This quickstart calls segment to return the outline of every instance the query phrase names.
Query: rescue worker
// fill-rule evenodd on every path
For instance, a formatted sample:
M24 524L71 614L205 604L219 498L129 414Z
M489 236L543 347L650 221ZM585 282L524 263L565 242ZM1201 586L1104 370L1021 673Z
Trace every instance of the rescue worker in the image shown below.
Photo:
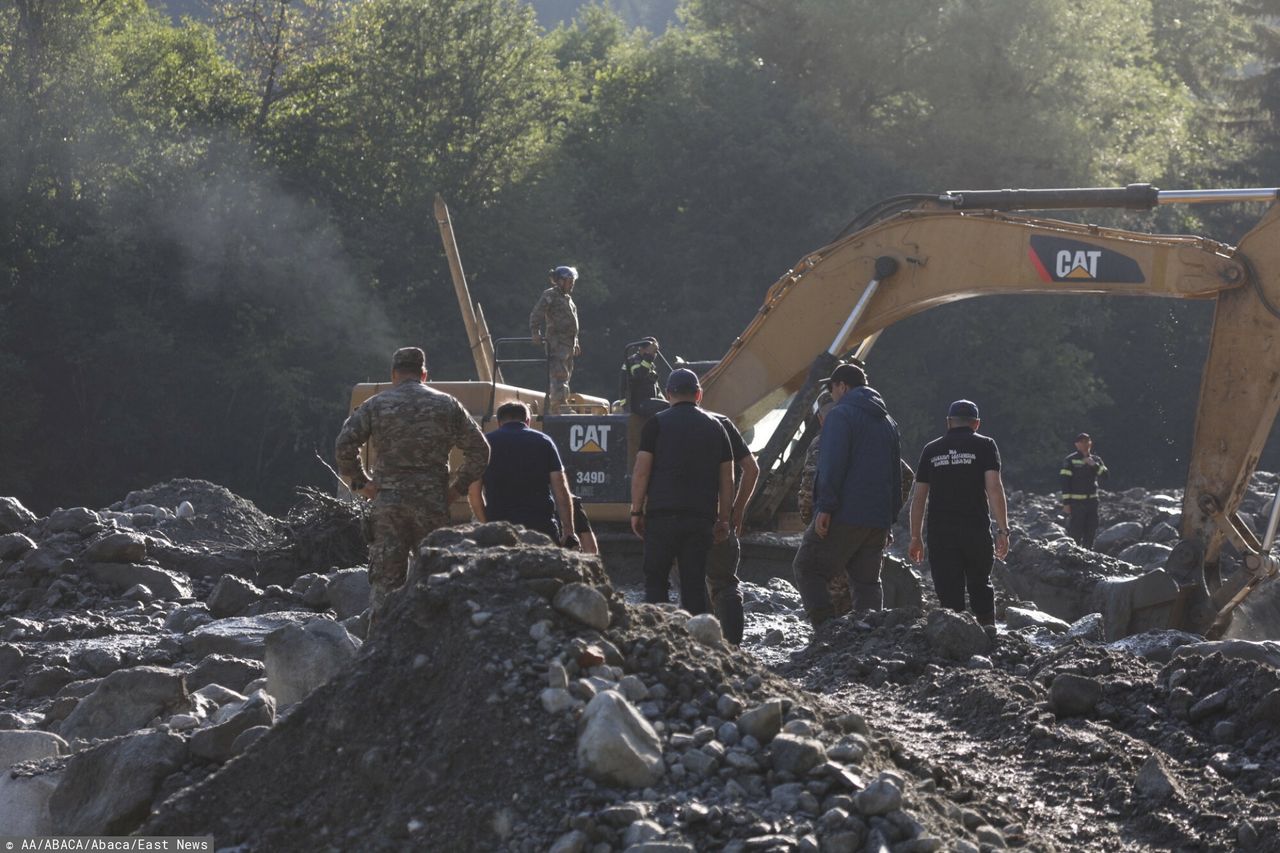
M489 446L477 424L454 397L427 387L426 354L416 346L398 349L392 358L392 387L366 400L346 420L337 438L335 453L339 475L348 480L352 492L371 500L372 537L369 556L372 613L377 613L391 591L404 584L410 557L426 534L449 523L449 503L466 494L471 483L483 475L489 456ZM450 484L449 453L455 446L463 453L463 462ZM367 471L359 450L370 441L375 459L372 474Z
M745 620L740 582L737 572L741 556L740 536L744 533L746 508L754 492L760 473L759 464L732 420L721 414L709 412L723 426L730 441L735 469L735 490L727 537L721 541L714 542L708 554L706 566L706 576L708 595L712 610L721 623L725 638L733 645L740 645L744 634Z
M658 380L656 360L660 348L657 339L649 337L626 359L625 368L627 379L627 398L628 410L635 414L648 417L667 408L669 404L663 398L662 390Z
M1100 456L1092 454L1092 439L1088 433L1081 432L1074 439L1076 450L1064 459L1060 473L1063 513L1068 516L1068 535L1078 544L1089 549L1093 547L1099 522L1097 486L1098 481L1107 478L1108 469Z
M969 607L991 636L996 632L994 592L990 579L994 556L1003 559L1009 548L1007 504L1000 473L1001 461L996 441L977 432L981 423L977 406L969 399L952 402L946 420L948 433L924 446L916 474L916 487L911 504L909 557L918 564L924 559L923 526L927 507L929 569L942 607L963 612L967 589ZM993 543L991 528L992 515L997 526Z
M578 339L579 325L577 310L571 294L579 274L573 266L557 266L549 272L551 287L545 290L534 307L529 319L531 338L535 344L545 344L548 357L549 383L548 411L553 414L566 412L575 357L581 353Z

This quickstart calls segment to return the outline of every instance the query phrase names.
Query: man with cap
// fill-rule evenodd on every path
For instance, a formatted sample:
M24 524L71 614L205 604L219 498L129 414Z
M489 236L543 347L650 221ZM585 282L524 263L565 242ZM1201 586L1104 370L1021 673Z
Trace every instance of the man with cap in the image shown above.
M707 613L706 561L713 542L725 541L729 533L734 489L733 450L721 421L697 407L703 393L697 375L686 368L671 372L665 388L672 407L657 414L644 425L632 477L631 519L633 531L644 540L645 601L657 603L669 601L669 574L673 561L679 566L681 605L692 614Z
M624 367L627 377L627 401L628 409L631 413L647 417L667 408L668 404L662 397L662 392L658 379L656 360L659 349L658 341L652 337L648 337L637 343L635 351L627 357Z
M573 371L574 359L581 351L578 340L579 326L577 311L572 295L578 274L576 268L568 266L557 266L548 273L552 286L545 290L534 307L529 318L531 339L538 345L545 342L548 356L549 390L548 411L554 415L565 410L570 392L569 382Z
M977 432L981 424L977 405L970 400L958 400L949 406L946 434L924 446L916 474L916 487L911 504L909 557L918 564L924 559L923 525L927 507L929 568L941 606L963 612L967 589L969 607L990 634L995 631L994 591L990 581L993 557L1004 558L1010 546L1006 499L1000 473L1000 455L995 440ZM991 522L993 514L996 522L995 541L992 537Z
M1080 432L1074 440L1076 451L1067 456L1063 462L1060 472L1063 511L1068 517L1068 535L1078 544L1092 550L1098 526L1098 504L1097 483L1107 477L1108 470L1102 458L1092 453L1092 439L1088 433Z
M417 347L405 347L393 354L391 387L366 400L346 420L335 443L338 474L349 481L352 491L372 500L371 517L373 533L369 557L372 612L378 612L390 591L404 584L409 559L421 540L433 530L449 524L449 502L467 494L470 484L482 476L489 458L489 446L476 423L456 398L428 387L425 353ZM450 480L449 453L455 446L463 453L463 463ZM373 471L369 473L360 452L367 441L373 452Z
M816 627L835 615L828 587L829 579L839 572L847 574L856 610L880 609L883 599L880 575L883 552L889 537L889 530L902 505L899 430L878 392L867 385L865 371L855 364L841 364L824 383L835 404L826 416L815 481L815 515L803 537L792 568L809 618Z

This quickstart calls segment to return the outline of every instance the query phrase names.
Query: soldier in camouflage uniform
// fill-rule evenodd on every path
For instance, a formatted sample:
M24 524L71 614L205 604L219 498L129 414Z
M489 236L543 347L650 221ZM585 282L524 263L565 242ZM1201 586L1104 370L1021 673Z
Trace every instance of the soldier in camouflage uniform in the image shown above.
M565 410L570 392L569 381L573 371L574 358L581 354L578 339L579 325L576 306L571 295L578 275L574 267L560 266L550 271L549 275L552 286L544 291L535 306L529 319L531 337L535 343L546 343L549 369L549 412L555 414Z
M338 474L349 479L352 491L372 500L371 519L373 533L369 557L372 612L377 613L389 592L404 584L409 558L419 543L431 531L449 524L449 503L455 496L466 495L469 485L485 472L490 448L476 423L455 398L426 386L425 352L416 347L398 349L393 358L392 387L368 399L347 419L335 443ZM464 461L450 484L448 457L454 446L463 452ZM366 440L371 442L375 467L370 478L359 453Z

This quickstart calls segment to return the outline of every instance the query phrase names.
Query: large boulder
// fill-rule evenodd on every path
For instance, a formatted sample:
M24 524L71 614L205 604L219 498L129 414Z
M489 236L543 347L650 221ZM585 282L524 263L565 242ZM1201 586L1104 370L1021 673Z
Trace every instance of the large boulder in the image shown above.
M188 690L195 691L210 684L218 684L238 692L242 691L247 684L263 676L265 672L264 664L259 661L220 654L211 654L202 659L186 677Z
M1161 568L1136 577L1107 578L1094 589L1094 600L1103 615L1107 640L1115 640L1135 633L1168 628L1178 594L1178 584L1172 576Z
M1065 621L1039 610L1011 606L1005 609L1004 620L1010 631L1026 627L1043 629L1055 633L1066 633L1072 626Z
M1007 589L1012 597L1035 604L1037 609L1070 623L1089 613L1100 611L1094 589L1107 578L1120 578L1138 575L1138 570L1130 564L1080 547L1068 539L1042 543L1029 537L1021 537L1012 547L1005 561L996 563L992 574L997 583Z
M140 563L145 561L147 554L147 543L145 537L135 533L119 531L105 533L91 542L82 555L83 561L93 563Z
M122 593L139 584L145 586L154 593L157 598L170 601L191 598L192 588L189 578L182 574L149 564L111 562L91 563L87 569L91 576L108 585L118 592Z
M923 589L921 577L908 563L890 555L886 555L883 561L881 575L884 608L889 609L906 607L923 608Z
M228 574L221 577L215 585L207 601L209 612L216 618L224 618L236 616L247 607L263 598L264 592L250 581L237 576Z
M49 803L63 776L63 771L31 774L12 774L6 771L0 771L0 828L6 835L23 836L44 836L53 833Z
M35 547L35 542L24 534L17 532L13 532L0 535L0 560L17 560Z
M265 665L269 691L283 707L302 700L314 690L343 670L359 651L362 643L353 637L341 624L327 620L317 620L305 625L287 625L267 635L265 642Z
M1135 521L1125 521L1113 525L1099 532L1096 537L1094 545L1096 550L1112 554L1116 553L1140 541L1144 531L1143 525Z
M15 497L0 497L0 534L4 534L24 531L37 521L37 516L26 508Z
M84 507L75 507L71 508L55 510L47 519L46 525L48 533L74 532L78 533L92 525L101 524L101 517L94 511Z
M652 785L662 778L665 771L660 740L652 726L621 694L611 690L604 690L596 695L588 704L584 712L577 747L577 756L580 769L597 782L617 787L640 788Z
M591 585L580 583L568 583L556 593L552 602L554 609L596 630L603 631L608 628L610 620L607 598Z
M335 610L336 618L340 621L356 616L365 611L369 605L371 588L368 579L368 572L364 569L355 568L338 571L329 576L327 585L323 588L328 606Z
M192 754L201 758L221 763L235 756L235 744L240 735L249 729L261 726L271 726L275 720L276 703L271 696L260 690L246 699L235 713L222 723L198 730L190 737L189 746Z
M1055 676L1050 689L1049 702L1055 714L1061 717L1081 716L1090 714L1101 700L1103 692L1102 684L1096 679L1072 673L1061 673Z
M1125 548L1118 554L1118 558L1144 568L1159 568L1164 566L1173 549L1169 545L1152 542L1139 542Z
M182 673L170 668L141 666L116 671L102 679L92 693L81 700L60 726L59 733L67 740L108 738L128 733L146 725L156 716L185 708L189 700Z
M146 732L115 739L78 753L66 764L62 779L49 803L53 833L68 835L126 835L135 830L149 814L153 800L163 780L182 766L187 756L186 744L180 736L170 733Z
M290 624L303 624L325 618L308 611L281 611L257 616L219 619L196 628L189 636L193 652L199 656L217 653L260 660L265 656L265 636L276 630Z
M991 641L983 628L972 614L944 609L935 609L929 613L925 630L925 635L933 651L940 656L957 661L967 661L975 655L987 654L991 647Z
M64 739L53 733L35 730L0 730L0 775L7 768L20 762L37 760L57 756L66 752L67 744Z

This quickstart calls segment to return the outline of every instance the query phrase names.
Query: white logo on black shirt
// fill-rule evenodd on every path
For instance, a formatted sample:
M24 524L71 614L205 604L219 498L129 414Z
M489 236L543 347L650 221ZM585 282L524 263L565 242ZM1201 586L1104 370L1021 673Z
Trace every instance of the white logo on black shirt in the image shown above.
M946 455L938 455L930 458L930 462L933 467L940 467L958 465L970 465L976 463L976 454L968 452L961 452L952 448Z

